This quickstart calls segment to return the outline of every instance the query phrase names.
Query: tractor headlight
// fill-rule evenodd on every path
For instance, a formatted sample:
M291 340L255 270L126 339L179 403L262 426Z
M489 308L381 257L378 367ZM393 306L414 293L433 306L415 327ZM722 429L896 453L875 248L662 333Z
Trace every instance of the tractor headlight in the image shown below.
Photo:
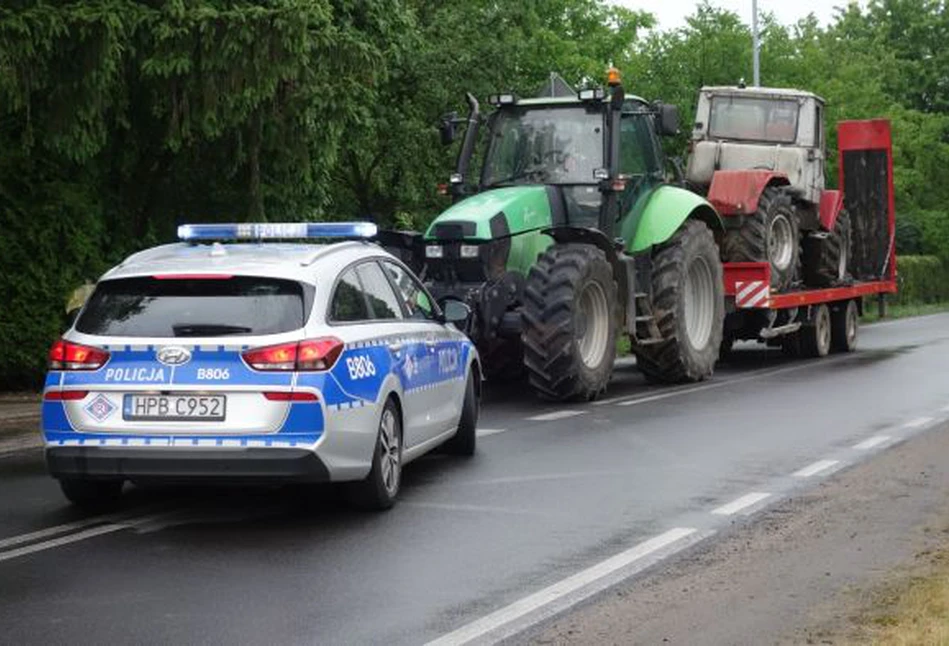
M460 245L460 257L466 259L471 259L478 258L479 254L479 247L476 245Z
M439 245L428 245L425 250L425 254L426 258L431 259L440 259L444 257L444 250L443 246Z

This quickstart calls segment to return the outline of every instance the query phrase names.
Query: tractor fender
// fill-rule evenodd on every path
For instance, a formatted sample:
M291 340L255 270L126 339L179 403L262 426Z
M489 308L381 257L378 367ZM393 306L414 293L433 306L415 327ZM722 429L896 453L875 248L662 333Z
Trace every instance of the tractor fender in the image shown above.
M605 234L596 229L582 227L564 226L558 226L541 230L543 234L550 235L557 243L574 243L587 244L595 246L603 251L613 270L613 274L617 282L618 292L624 304L628 290L628 281L626 268L619 256L617 247Z
M686 220L691 218L698 219L706 223L715 234L724 230L723 222L713 206L699 195L688 190L670 185L664 185L657 188L646 197L640 211L639 206L634 207L634 216L624 219L621 234L628 253L637 253L667 241L676 233Z
M768 186L780 186L790 184L786 174L770 170L750 169L748 170L719 170L714 172L709 190L707 199L721 215L726 216L754 214L757 210L760 196Z
M833 231L839 214L843 207L843 193L839 190L826 189L822 190L819 205L819 218L821 227L827 231Z

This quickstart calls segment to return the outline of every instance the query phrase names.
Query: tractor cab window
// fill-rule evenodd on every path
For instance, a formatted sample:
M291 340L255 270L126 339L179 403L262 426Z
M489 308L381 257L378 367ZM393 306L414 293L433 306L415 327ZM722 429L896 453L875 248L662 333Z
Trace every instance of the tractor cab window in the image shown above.
M592 171L603 166L603 123L602 110L572 105L563 107L556 106L514 107L504 108L496 114L491 130L482 179L483 186L495 186L509 184L552 184L571 185L595 183Z
M620 147L619 170L620 174L632 176L651 174L661 171L654 137L653 116L646 113L627 113L622 115L620 134Z
M717 139L751 141L774 143L792 143L796 140L799 107L796 101L788 99L759 98L744 96L716 96L712 98L709 131L711 137Z

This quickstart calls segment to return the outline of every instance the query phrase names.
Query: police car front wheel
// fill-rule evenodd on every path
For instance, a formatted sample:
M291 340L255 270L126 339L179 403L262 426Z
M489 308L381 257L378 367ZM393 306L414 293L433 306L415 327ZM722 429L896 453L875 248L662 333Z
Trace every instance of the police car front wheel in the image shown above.
M121 495L123 484L123 480L91 480L72 478L60 479L60 487L65 497L72 503L81 508L93 511L108 509L114 507L118 504Z
M350 484L349 495L351 502L360 508L376 510L384 510L392 507L400 489L402 464L402 424L398 407L393 399L389 397L381 414L374 454L370 471L365 480Z

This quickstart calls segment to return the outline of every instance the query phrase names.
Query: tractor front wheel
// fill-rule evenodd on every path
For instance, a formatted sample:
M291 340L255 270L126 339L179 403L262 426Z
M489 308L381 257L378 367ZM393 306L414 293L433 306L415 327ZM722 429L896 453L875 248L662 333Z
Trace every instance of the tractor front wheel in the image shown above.
M727 231L723 241L722 259L727 262L769 262L771 270L771 286L779 290L790 286L797 277L800 261L799 226L790 196L777 187L769 186L760 194L757 210L738 228Z
M541 256L529 272L524 291L522 344L525 364L531 385L542 398L560 401L593 399L605 390L611 376L615 356L618 325L617 287L610 264L602 251L590 244L554 244Z
M724 314L723 272L718 249L711 231L705 224L697 220L688 220L669 241L655 250L652 261L652 310L663 340L656 344L634 347L638 367L649 380L674 383L702 380L712 375L722 342Z

